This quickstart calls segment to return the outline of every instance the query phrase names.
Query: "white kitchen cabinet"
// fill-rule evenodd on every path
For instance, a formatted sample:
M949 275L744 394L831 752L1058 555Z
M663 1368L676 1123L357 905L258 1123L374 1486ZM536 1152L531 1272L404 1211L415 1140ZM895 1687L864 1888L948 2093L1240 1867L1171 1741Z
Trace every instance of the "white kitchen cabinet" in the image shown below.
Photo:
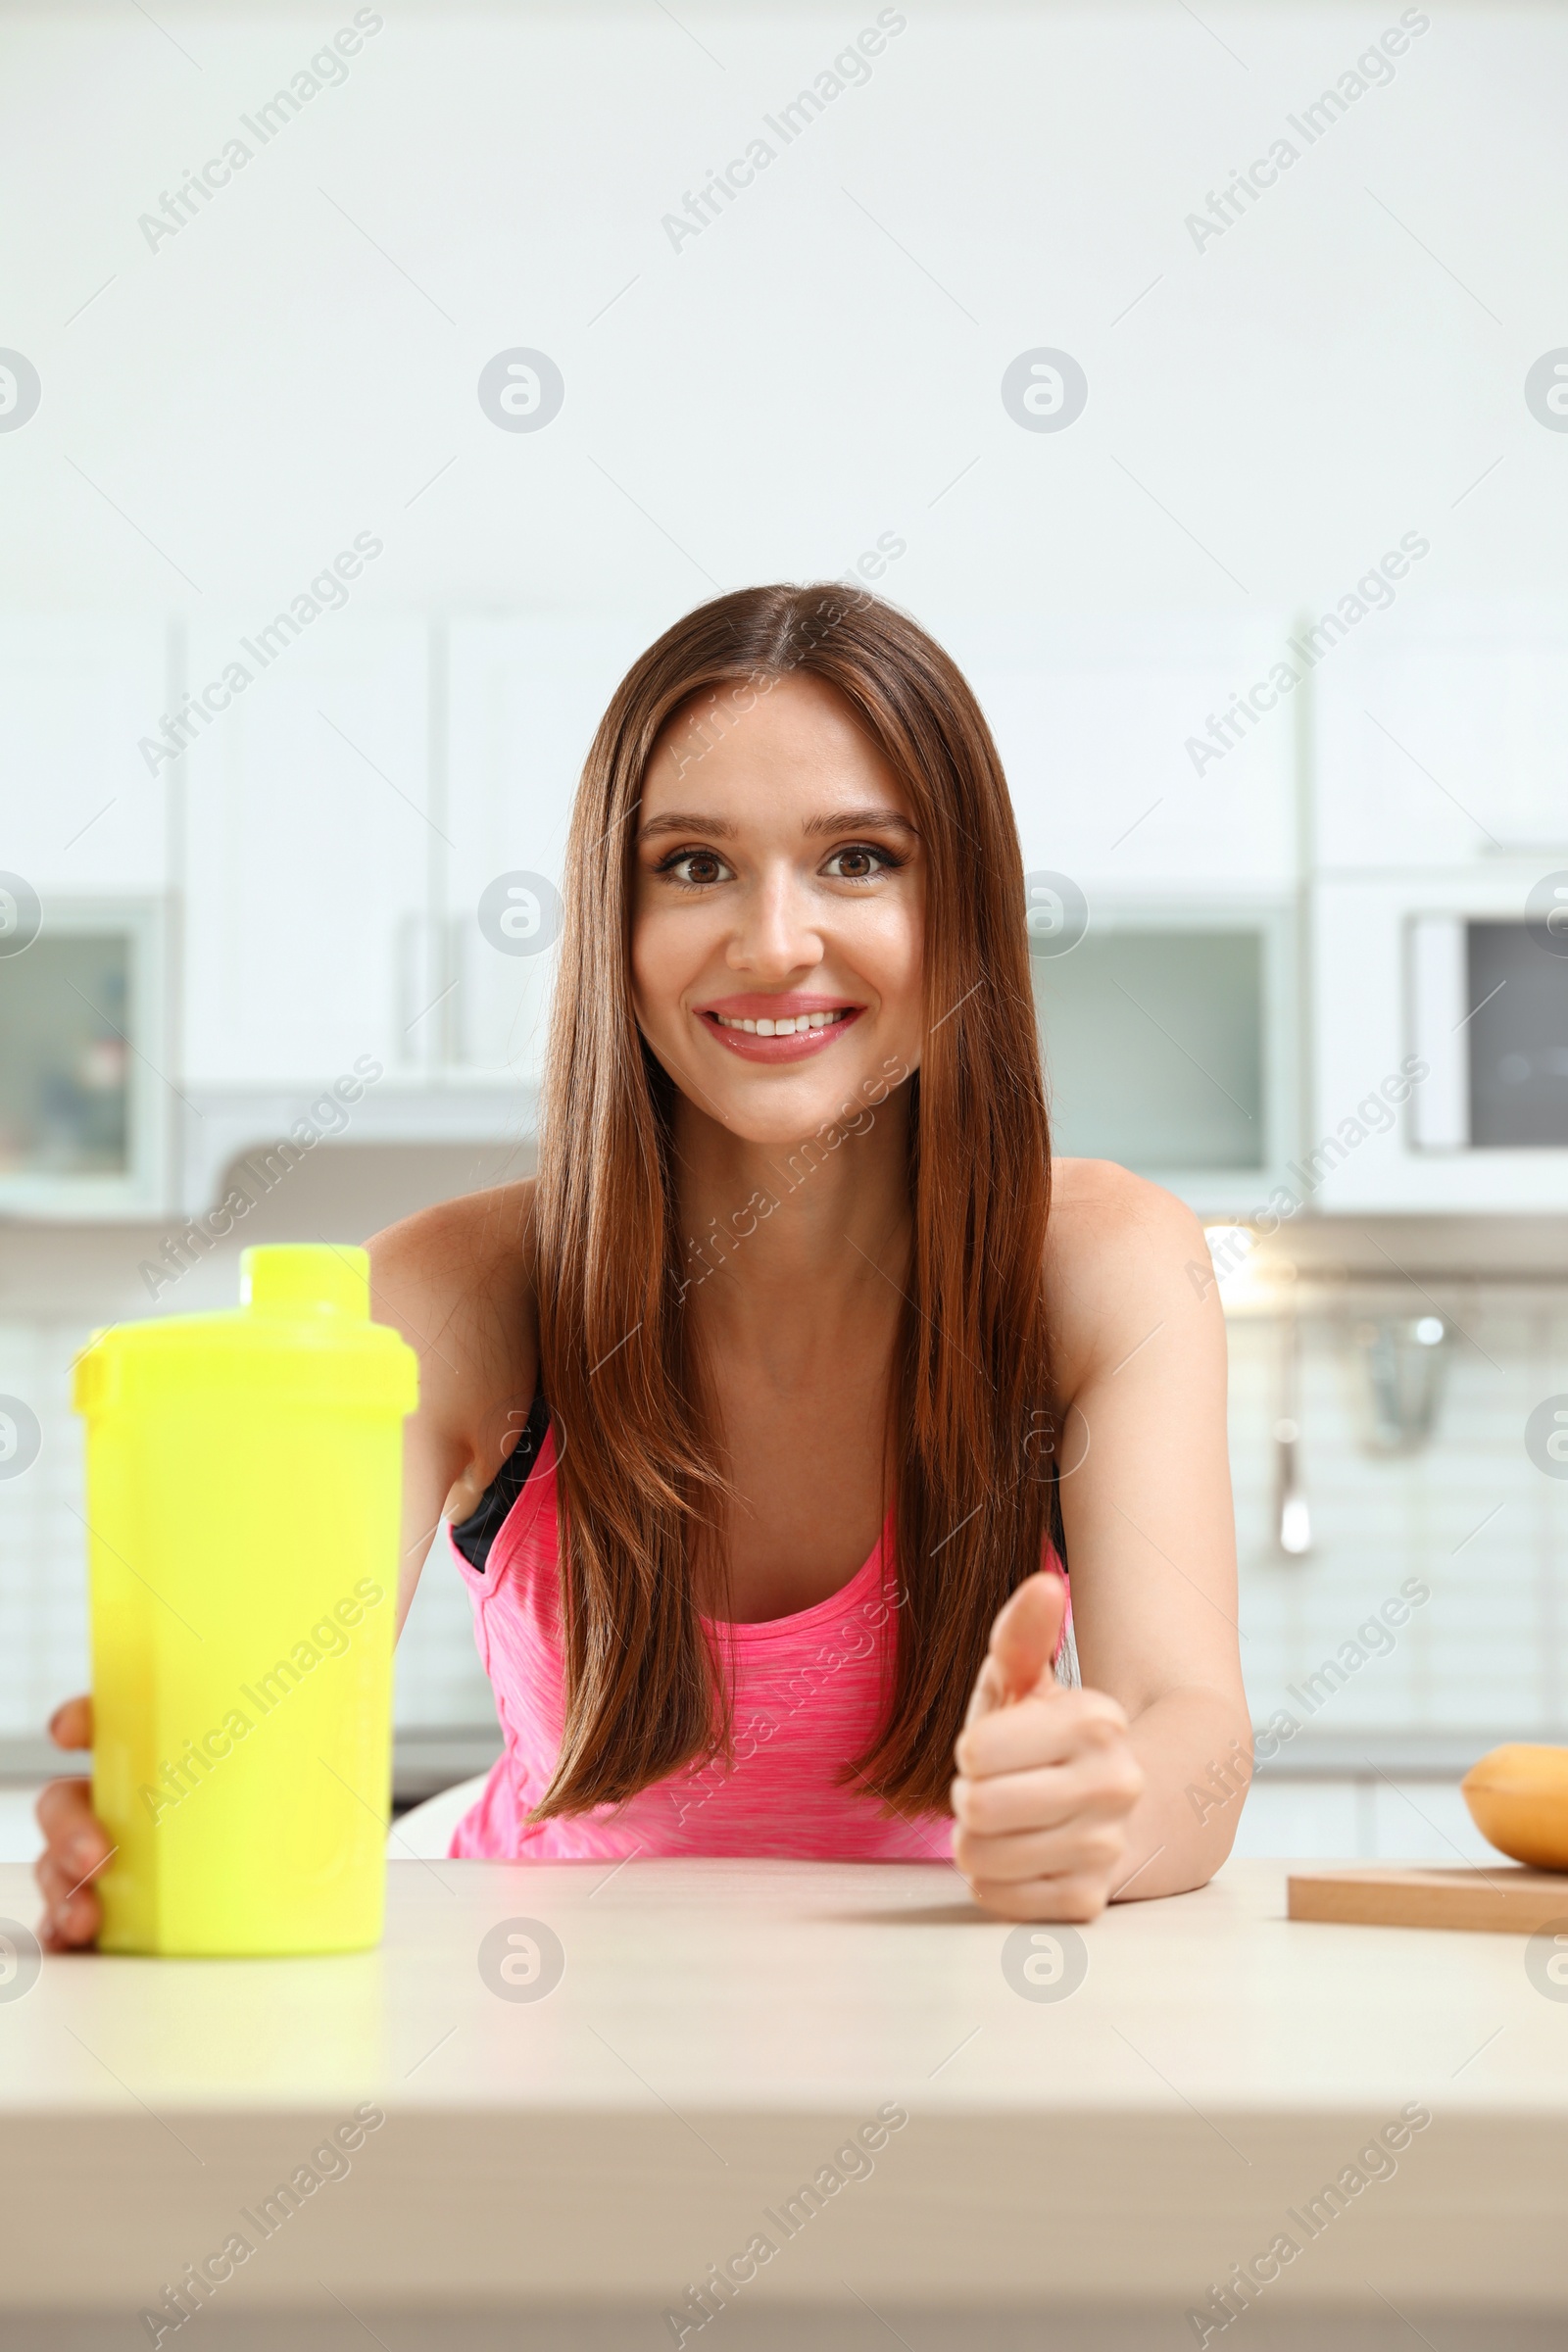
M1219 750L1208 732L1248 693L1266 703L1270 668L1284 657L1288 618L1130 616L1097 621L972 624L946 634L991 723L1012 794L1026 869L1064 872L1087 893L1092 913L1097 895L1132 892L1176 906L1193 894L1272 894L1294 886L1297 868L1297 772L1305 684L1230 728L1238 740Z
M1568 620L1540 612L1405 626L1369 615L1358 638L1331 648L1315 673L1313 863L1325 871L1466 868L1499 857L1544 855L1544 864L1568 863Z
M424 623L328 611L262 667L245 646L252 620L191 631L188 685L198 691L237 658L258 675L196 738L185 757L184 1066L191 1085L229 1088L320 1082L371 1055L391 1073L412 1059L411 1040L429 1011L420 963L423 920L444 844L439 819L430 808L429 634Z
M1296 928L1298 772L1305 685L1282 697L1268 675L1284 657L1288 620L1268 613L1242 618L1155 616L966 623L940 632L978 694L1008 779L1029 889L1032 968L1059 1150L1114 1159L1155 1178L1204 1213L1245 1214L1268 1195L1298 1138L1299 1086ZM1257 707L1245 719L1231 716L1249 694Z
M1052 1110L1054 1149L1065 1154L1112 1159L1160 1183L1201 1213L1244 1216L1268 1198L1298 1136L1297 940L1293 906L1200 894L1195 889L1157 898L1098 894L1086 936L1065 954L1032 954L1031 970Z
M1170 1188L1199 1211L1241 1216L1269 1193L1298 1138L1298 744L1304 728L1304 683L1283 696L1268 681L1290 635L1284 612L1248 616L1123 616L1067 621L968 621L940 632L978 695L1008 779L1030 896L1032 971L1059 1150L1121 1161ZM1245 695L1256 708L1234 716Z
M7 618L0 626L0 868L22 884L0 881L0 934L11 929L12 910L41 933L24 953L0 960L0 1211L14 1215L100 1221L158 1211L166 1193L174 1094L166 956L170 857L168 785L142 757L141 740L159 727L167 697L168 632L162 620L77 614Z
M47 905L51 897L162 894L167 881L166 768L151 772L139 747L143 737L156 734L167 706L167 629L161 617L142 620L74 614L6 618L0 628L0 867L23 875Z
M453 1007L446 1034L448 1066L502 1081L532 1081L540 1070L556 957L550 892L559 891L571 806L581 769L600 718L624 671L649 639L645 624L483 616L456 619L447 631L445 814L450 843L443 889ZM516 919L499 931L493 917L480 925L481 900L492 887L510 895Z

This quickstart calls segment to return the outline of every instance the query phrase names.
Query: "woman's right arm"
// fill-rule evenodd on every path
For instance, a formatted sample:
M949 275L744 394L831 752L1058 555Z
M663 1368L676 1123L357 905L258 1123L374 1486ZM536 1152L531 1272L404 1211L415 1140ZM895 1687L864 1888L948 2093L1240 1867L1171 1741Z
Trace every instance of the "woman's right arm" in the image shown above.
M463 1517L475 1506L524 1426L536 1369L533 1303L523 1242L532 1185L513 1184L421 1211L370 1239L372 1317L397 1329L419 1356L419 1406L406 1426L397 1629L400 1635L441 1516ZM91 1811L89 1779L75 1776L51 1782L40 1793L35 1812L46 1845L34 1868L45 1910L39 1932L46 1950L61 1951L92 1943L102 1921L93 1880L110 1858L113 1841ZM49 1722L49 1736L63 1750L88 1750L93 1739L90 1696L66 1700Z

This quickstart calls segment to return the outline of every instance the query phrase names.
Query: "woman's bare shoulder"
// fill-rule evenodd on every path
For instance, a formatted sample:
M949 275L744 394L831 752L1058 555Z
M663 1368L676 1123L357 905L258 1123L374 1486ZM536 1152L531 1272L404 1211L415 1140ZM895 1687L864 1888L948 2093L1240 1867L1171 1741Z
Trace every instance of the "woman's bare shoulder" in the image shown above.
M421 1414L488 1458L495 1451L490 1425L519 1403L525 1415L538 1363L531 1230L534 1185L530 1178L435 1203L382 1230L369 1240L373 1313L397 1326L421 1358Z
M533 1211L534 1179L524 1179L436 1202L379 1231L368 1244L373 1259L410 1281L437 1286L464 1285L476 1272L491 1280L518 1282L525 1278L528 1237Z
M1052 1163L1052 1231L1056 1243L1076 1250L1124 1241L1134 1232L1170 1237L1178 1233L1185 1239L1201 1238L1201 1226L1192 1210L1165 1188L1110 1160L1056 1156Z
M1051 1213L1046 1248L1047 1283L1059 1369L1068 1395L1118 1361L1166 1316L1186 1319L1196 1308L1206 1322L1217 1313L1217 1298L1202 1227L1191 1208L1162 1187L1115 1163L1096 1159L1059 1158L1053 1161Z

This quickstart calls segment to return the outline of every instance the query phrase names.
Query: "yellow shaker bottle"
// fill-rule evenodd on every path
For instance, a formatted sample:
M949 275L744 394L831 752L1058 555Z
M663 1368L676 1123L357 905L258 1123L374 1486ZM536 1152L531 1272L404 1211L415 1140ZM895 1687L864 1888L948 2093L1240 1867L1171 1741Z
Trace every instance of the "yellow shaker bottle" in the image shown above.
M368 1258L363 1249L277 1245L242 1253L240 1309L122 1324L97 1334L76 1362L74 1404L86 1416L94 1739L93 1805L118 1848L99 1878L105 1951L186 1954L304 1954L369 1947L381 1937L390 1786L392 1654L400 1544L402 1423L416 1402L417 1357L392 1329L368 1320Z

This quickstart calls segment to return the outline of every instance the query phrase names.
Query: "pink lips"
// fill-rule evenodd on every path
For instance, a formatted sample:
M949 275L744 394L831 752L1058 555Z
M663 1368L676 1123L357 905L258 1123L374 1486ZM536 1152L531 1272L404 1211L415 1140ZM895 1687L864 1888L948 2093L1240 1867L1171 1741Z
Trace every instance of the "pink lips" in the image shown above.
M740 994L692 1008L708 1035L743 1059L766 1063L796 1062L818 1053L849 1030L864 1008L834 997L798 992L782 994ZM837 1012L846 1016L820 1029L794 1032L785 1036L764 1036L722 1025L715 1015L722 1014L730 1020L795 1018L812 1012Z

